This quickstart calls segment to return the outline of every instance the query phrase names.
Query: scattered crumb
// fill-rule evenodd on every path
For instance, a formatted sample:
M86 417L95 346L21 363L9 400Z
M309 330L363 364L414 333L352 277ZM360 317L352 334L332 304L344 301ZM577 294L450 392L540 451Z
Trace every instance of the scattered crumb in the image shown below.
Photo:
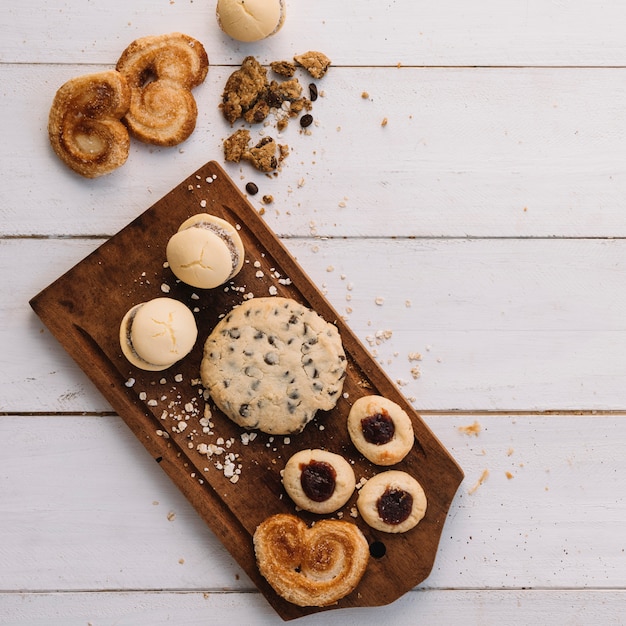
M465 426L459 426L458 428L459 432L470 435L478 436L482 429L480 424L476 420L473 424Z
M168 511L167 517L168 521L174 521L174 520L176 517L176 513L172 511L170 511L169 513Z
M510 480L510 479L514 478L514 476L511 472L507 471L506 473L505 471L506 478Z
M387 126L388 122L388 118L386 117L385 116L381 122L381 126L383 127Z
M468 494L472 495L486 480L488 478L489 472L486 468L482 473L477 482L468 490Z

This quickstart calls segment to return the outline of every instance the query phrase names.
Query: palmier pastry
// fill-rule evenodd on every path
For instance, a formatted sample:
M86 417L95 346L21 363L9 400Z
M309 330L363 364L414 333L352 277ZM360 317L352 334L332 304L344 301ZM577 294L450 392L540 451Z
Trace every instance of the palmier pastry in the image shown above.
M242 268L244 261L244 248L237 229L227 221L210 214L202 213L193 216L183 222L176 233L169 239L166 249L166 257L170 268L176 277L187 284L198 288L207 289L215 288L234 277Z
M369 549L367 541L357 526L347 521L321 520L309 528L302 520L293 515L277 514L266 519L256 529L253 540L257 563L260 572L279 595L291 603L301 606L313 606L320 607L334 604L354 590L365 572L369 558Z
M359 398L353 405L348 416L348 430L351 438L358 451L374 464L385 466L393 465L401 461L412 448L414 441L414 435L411 420L405 411L397 404L381 396L370 395Z
M149 36L135 40L125 49L117 63L117 69L127 80L131 90L130 108L125 119L131 134L141 141L161 146L174 146L188 138L195 128L197 116L197 104L190 90L203 82L207 75L209 64L205 49L199 41L180 33L173 33L159 36Z
M418 524L425 514L427 506L427 500L423 488L414 478L405 472L394 470L389 470L371 477L360 490L357 502L357 508L365 522L372 528L389 533L401 533L409 530Z
M128 156L130 143L128 130L120 120L126 113L130 105L130 90L124 76L113 70L85 75L70 80L60 87L53 100L48 121L48 133L53 150L62 161L73 170L84 177L93 178L107 174L124 164Z
M285 489L290 497L298 507L313 513L322 514L330 513L339 509L349 500L355 489L355 476L351 465L340 455L322 449L300 450L289 459L285 467L282 478Z

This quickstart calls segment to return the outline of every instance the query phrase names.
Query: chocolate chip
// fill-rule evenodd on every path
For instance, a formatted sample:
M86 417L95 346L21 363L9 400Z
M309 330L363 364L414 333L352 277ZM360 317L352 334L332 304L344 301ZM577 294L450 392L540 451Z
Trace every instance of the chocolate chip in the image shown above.
M304 114L300 119L300 127L305 128L309 126L313 123L313 116L310 114Z
M248 182L245 187L246 191L251 195L253 195L257 194L259 190L257 185L253 182Z
M318 92L317 87L314 83L310 83L312 84L309 84L309 89L310 99L312 102L318 99Z

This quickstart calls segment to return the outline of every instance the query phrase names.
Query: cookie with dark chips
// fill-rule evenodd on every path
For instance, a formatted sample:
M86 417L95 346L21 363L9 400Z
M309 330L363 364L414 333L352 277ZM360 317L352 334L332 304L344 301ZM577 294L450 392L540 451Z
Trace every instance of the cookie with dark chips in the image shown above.
M341 394L346 370L346 358L338 329L315 312L291 299L279 297L249 299L234 309L218 323L206 341L201 366L201 377L204 386L219 409L237 424L247 429L257 429L268 434L291 434L301 432L319 410L330 410L335 406Z

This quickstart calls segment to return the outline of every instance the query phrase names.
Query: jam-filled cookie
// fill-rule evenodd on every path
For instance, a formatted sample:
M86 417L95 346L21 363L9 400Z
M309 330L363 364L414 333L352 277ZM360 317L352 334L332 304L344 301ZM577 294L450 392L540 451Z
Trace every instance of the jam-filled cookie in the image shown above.
M357 505L358 510L365 522L374 529L389 533L402 533L408 531L419 523L425 514L427 506L427 499L422 487L415 479L405 472L394 470L389 470L371 477L360 490Z
M359 452L374 464L382 466L394 465L402 460L412 448L414 440L414 435L411 420L407 414L400 406L388 399L377 395L370 395L359 398L351 408L348 418L348 430L353 443Z
M331 513L339 509L349 500L355 489L355 476L352 467L342 456L325 450L317 449L301 450L295 454L288 460L283 473L283 484L288 494L297 506L307 511L319 514Z

